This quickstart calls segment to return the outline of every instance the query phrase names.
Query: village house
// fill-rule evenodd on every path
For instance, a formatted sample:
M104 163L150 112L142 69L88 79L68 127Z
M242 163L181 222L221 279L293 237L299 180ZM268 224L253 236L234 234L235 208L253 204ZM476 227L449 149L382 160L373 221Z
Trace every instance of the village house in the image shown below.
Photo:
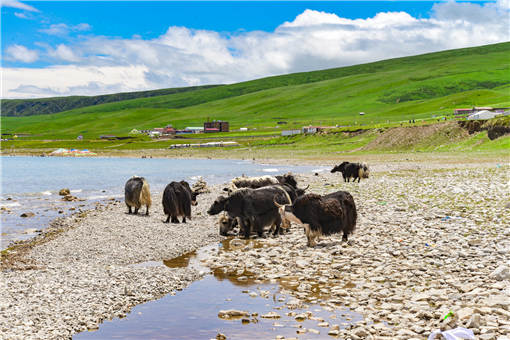
M229 132L229 123L224 121L218 120L214 120L211 122L204 122L204 132L208 133L213 132Z

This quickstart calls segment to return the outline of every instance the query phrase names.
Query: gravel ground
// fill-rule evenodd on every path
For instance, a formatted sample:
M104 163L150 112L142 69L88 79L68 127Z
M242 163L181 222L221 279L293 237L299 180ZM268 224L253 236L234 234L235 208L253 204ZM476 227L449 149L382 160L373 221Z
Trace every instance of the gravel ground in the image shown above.
M306 319L318 321L313 333L337 335L342 339L425 339L433 330L466 327L474 331L477 339L510 339L510 238L509 167L493 164L482 167L442 166L423 164L399 168L380 165L370 178L359 183L344 183L339 175L325 173L318 176L300 176L300 182L312 183L310 190L317 193L346 190L352 193L358 206L359 218L357 228L348 243L342 243L340 235L326 237L314 248L307 247L302 227L295 226L289 234L257 242L257 247L247 246L233 238L229 251L220 250L204 263L214 270L221 270L230 275L243 275L255 280L279 282L284 296L281 303L289 308L299 307L298 311L281 315L282 319L290 316L299 321ZM364 321L354 324L338 324L338 319L324 320L314 317L314 312L306 309L306 303L320 304L327 310L349 308L363 315ZM299 338L306 337L307 329L298 329ZM222 332L228 337L228 325ZM453 315L443 319L451 311Z
M352 193L358 206L358 225L348 244L340 242L340 236L323 238L315 248L308 248L302 228L295 226L290 233L275 239L262 240L263 248L245 248L227 252L219 251L205 262L209 267L237 273L250 272L258 279L280 281L287 304L321 303L325 309L349 307L365 316L363 323L334 326L335 320L324 320L318 327L346 339L424 339L434 328L448 329L460 324L474 330L479 339L503 339L510 336L510 228L508 224L510 216L508 182L509 166L492 163L474 164L397 163L372 165L371 177L359 183L344 183L338 174L298 175L299 183L311 183L310 192L323 193L341 189ZM2 292L0 296L0 339L54 339L69 338L76 332L97 328L102 320L124 315L135 305L185 287L202 275L191 268L133 267L136 263L169 259L219 239L216 218L204 213L221 190L217 186L212 193L199 196L199 205L193 208L192 220L186 224L165 224L159 196L154 198L150 217L127 215L124 202L113 202L80 218L69 217L56 226L66 231L44 242L39 242L14 265L2 271ZM450 310L455 316L440 322ZM312 312L298 317L314 318Z
M124 202L112 202L100 210L92 211L84 218L70 217L60 222L58 228L68 229L52 240L35 245L14 268L3 269L1 279L3 287L0 296L0 339L58 339L69 338L76 332L97 328L102 320L123 316L135 305L158 298L170 292L184 288L204 274L189 268L168 268L163 266L135 267L130 265L147 261L159 261L172 258L220 239L216 224L217 219L207 215L206 211L219 192L217 187L213 193L200 195L198 206L192 208L192 220L185 224L165 224L161 204L161 196L154 197L150 216L126 214L127 210Z

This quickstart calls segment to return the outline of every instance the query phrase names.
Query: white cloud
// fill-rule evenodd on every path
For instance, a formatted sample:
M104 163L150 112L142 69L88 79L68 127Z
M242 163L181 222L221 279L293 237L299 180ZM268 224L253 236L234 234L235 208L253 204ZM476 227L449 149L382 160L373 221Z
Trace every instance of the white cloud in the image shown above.
M17 82L14 76L9 78L12 83L4 82L4 96L19 97L29 94L20 90L24 86L34 86L39 89L49 87L57 95L60 88L64 86L63 94L84 94L78 91L105 93L115 88L124 91L207 84L230 83L274 75L344 66L429 52L509 41L509 0L501 0L495 3L480 4L447 2L434 5L430 19L415 18L404 12L385 12L366 19L348 19L336 14L309 10L304 11L293 20L283 23L272 32L251 31L227 35L212 31L191 29L172 26L160 37L150 40L144 40L137 36L130 39L123 39L91 36L72 45L60 45L53 49L48 49L48 55L56 59L74 63L77 71L83 69L87 75L97 74L89 70L122 69L124 73L133 70L130 82L124 83L120 81L116 83L99 78L95 80L89 77L80 84L65 86L71 77L64 76L58 80L59 86L35 86L28 76ZM75 28L58 26L54 29L79 30ZM40 96L47 92L32 92L31 96ZM48 82L57 82L57 78L49 76ZM59 68L60 75L69 68ZM91 28L84 25L83 29Z
M39 12L39 10L38 10L32 6L28 5L16 0L2 0L1 2L1 6L4 7L10 7L25 10L35 12Z
M51 24L48 28L40 29L39 30L39 31L50 35L63 36L68 34L71 32L82 31L86 31L91 30L91 26L89 24L85 23L81 23L77 25L71 26L68 25L63 23L58 23L60 24Z
M37 60L39 56L37 51L28 49L24 46L15 44L10 46L6 49L6 59L9 60L16 61L20 61L26 63L31 63Z
M51 49L48 52L49 55L55 59L70 62L76 62L80 61L80 57L76 55L76 53L70 48L64 44L59 44L55 50Z
M131 91L141 90L147 88L148 84L144 79L144 74L148 69L142 66L114 67L96 67L92 66L80 67L72 65L65 65L38 69L16 68L2 68L3 74L5 97L20 98L57 96L73 95L79 93L83 95L92 95L102 93L109 93L122 91L126 90Z
M22 12L15 12L14 15L19 18L22 19L30 19L30 18L26 13Z

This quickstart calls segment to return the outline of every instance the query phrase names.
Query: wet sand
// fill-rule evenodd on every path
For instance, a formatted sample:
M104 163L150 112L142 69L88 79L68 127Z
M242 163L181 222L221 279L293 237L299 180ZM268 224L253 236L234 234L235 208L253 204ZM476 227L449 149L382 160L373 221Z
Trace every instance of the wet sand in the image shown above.
M363 321L338 331L338 336L356 339L423 339L434 329L441 327L448 329L457 325L470 326L480 339L493 339L510 334L509 244L510 230L506 221L510 220L508 188L509 165L493 163L470 163L373 163L371 178L358 183L344 183L339 174L298 175L299 184L311 183L309 191L319 193L345 189L353 194L359 210L358 226L348 245L340 242L339 236L323 238L316 248L308 248L301 227L294 226L290 234L260 241L267 246L214 253L205 263L209 268L227 273L248 271L260 281L282 280L286 282L288 301L323 304L327 308L351 308L365 317ZM2 339L48 339L67 338L80 331L97 328L101 321L124 315L134 306L186 287L204 274L191 267L173 268L162 266L137 267L132 264L173 258L220 239L215 217L208 216L205 211L220 192L219 185L212 193L199 196L199 205L193 208L193 219L187 224L165 224L159 197L153 197L154 205L150 217L127 215L123 202L114 202L81 218L68 217L57 227L65 230L46 242L39 242L2 271L2 293L0 297L0 319ZM456 317L441 321L451 309ZM228 323L221 331L228 336Z

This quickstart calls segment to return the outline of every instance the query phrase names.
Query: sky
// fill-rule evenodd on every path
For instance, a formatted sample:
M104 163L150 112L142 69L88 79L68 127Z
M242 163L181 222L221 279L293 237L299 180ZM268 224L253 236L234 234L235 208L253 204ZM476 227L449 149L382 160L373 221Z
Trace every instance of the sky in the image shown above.
M510 41L510 0L457 2L453 1L300 1L227 1L223 2L209 1L33 1L1 0L1 50L2 98L31 98L76 95L91 95L210 84L227 84L275 75L345 66L410 55Z

